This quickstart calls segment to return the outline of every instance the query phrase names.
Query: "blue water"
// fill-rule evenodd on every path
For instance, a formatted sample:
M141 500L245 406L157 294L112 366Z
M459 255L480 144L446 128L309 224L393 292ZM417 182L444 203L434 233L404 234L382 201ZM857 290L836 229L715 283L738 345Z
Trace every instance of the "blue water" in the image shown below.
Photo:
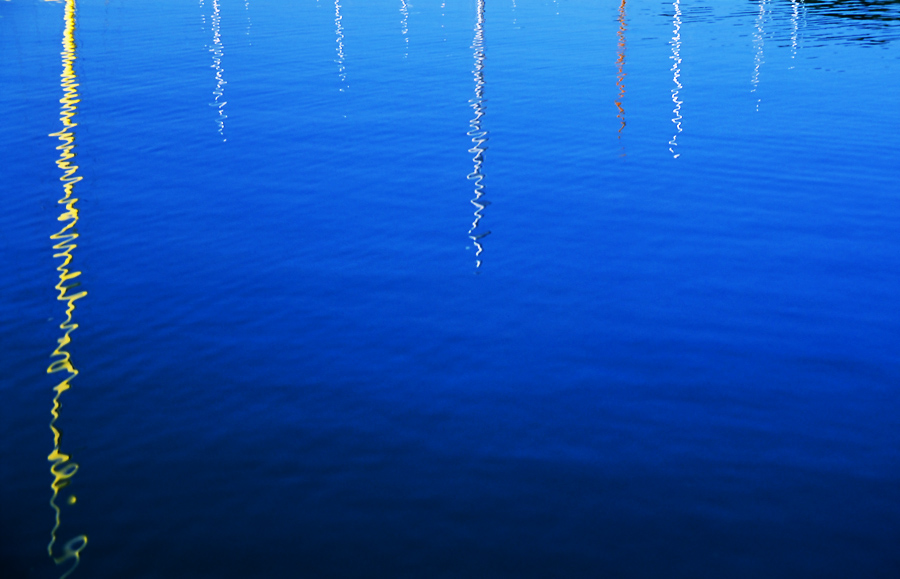
M0 576L13 577L129 578L322 577L894 578L900 576L900 43L900 1L680 0L665 2L562 0L153 0L0 1L0 158L2 162L0 240Z

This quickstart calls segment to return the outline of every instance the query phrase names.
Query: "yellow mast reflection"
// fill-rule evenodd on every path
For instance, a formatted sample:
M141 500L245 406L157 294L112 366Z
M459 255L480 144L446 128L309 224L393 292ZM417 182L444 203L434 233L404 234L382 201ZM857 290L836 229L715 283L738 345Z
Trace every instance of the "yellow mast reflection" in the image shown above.
M472 47L474 51L474 65L473 74L475 85L475 97L469 100L470 106L476 114L470 121L470 127L467 133L474 146L467 151L473 155L473 171L466 177L474 182L474 198L470 201L475 208L474 220L468 233L476 249L476 270L481 267L482 261L480 257L483 250L481 239L489 235L490 231L478 232L480 222L483 216L483 211L489 202L483 198L485 194L483 180L484 176L482 169L488 136L488 131L482 129L482 118L485 113L484 82L484 63L485 57L484 44L485 0L477 0L477 16Z
M768 0L759 0L759 11L756 22L753 42L756 49L754 60L754 71L751 80L752 88L750 93L756 93L759 85L761 68L764 63L764 26L766 21ZM762 99L758 97L755 110L759 111L759 107Z
M617 64L617 79L616 86L620 90L615 104L618 110L617 117L621 122L618 132L618 139L621 139L622 133L626 125L625 116L625 111L623 106L624 96L626 91L624 82L626 75L624 71L625 60L626 42L625 33L627 28L626 21L626 0L622 0L618 10L618 17L619 27L617 33L618 42L617 43L618 48L616 66Z
M58 555L56 550L57 534L61 524L61 511L58 501L62 490L68 486L79 467L61 448L61 432L57 425L60 413L62 393L70 389L72 380L78 373L66 348L71 341L71 335L78 326L74 321L75 302L87 295L87 291L75 291L81 284L76 280L82 273L70 268L78 234L76 230L78 219L77 199L74 195L74 187L82 178L77 173L79 167L72 161L75 157L75 117L79 100L77 76L74 67L77 56L74 34L76 26L76 0L65 0L61 83L62 92L60 118L63 129L48 136L59 139L57 165L62 172L63 196L57 201L63 208L58 220L63 223L62 228L49 237L53 242L54 258L62 260L57 268L59 280L55 287L58 293L57 300L66 303L65 320L59 325L62 334L51 356L52 361L47 369L48 374L64 373L64 378L55 386L49 426L53 435L53 450L48 456L52 476L50 505L54 511L55 519L47 549L49 555L57 565L72 561L71 566L60 578L67 578L79 564L81 551L87 546L87 535L76 536L66 543ZM73 505L77 499L71 493L65 501Z
M344 35L342 23L341 7L340 0L335 0L335 16L336 48L337 57L336 61L339 67L339 76L342 85L339 90L343 92L347 88L346 83L346 76L344 60Z
M669 150L675 159L681 155L677 151L677 137L682 131L682 124L681 105L684 103L679 98L680 91L683 87L680 81L681 72L680 67L682 60L680 55L681 41L680 30L682 22L681 19L680 0L675 0L673 4L675 9L673 20L672 56L673 62L672 70L675 87L672 91L672 100L674 104L673 115L672 121L675 125L676 131L669 143Z
M213 91L214 101L209 105L217 109L218 115L216 120L219 134L222 138L223 142L227 140L224 135L224 124L227 117L224 108L227 103L224 99L224 85L227 84L223 77L222 58L224 53L224 49L221 38L220 23L221 18L219 0L212 0L213 11L211 21L211 25L213 36L213 44L210 48L213 62L212 67L216 72L216 86Z

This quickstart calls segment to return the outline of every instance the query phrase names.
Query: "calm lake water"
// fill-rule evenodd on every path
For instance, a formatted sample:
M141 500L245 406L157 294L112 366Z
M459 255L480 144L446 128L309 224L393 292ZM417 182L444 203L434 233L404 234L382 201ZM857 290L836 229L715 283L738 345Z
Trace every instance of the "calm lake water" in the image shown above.
M784 0L65 0L0 2L1 211L0 216L0 574L6 578L283 578L310 577L897 578L900 565L900 2Z

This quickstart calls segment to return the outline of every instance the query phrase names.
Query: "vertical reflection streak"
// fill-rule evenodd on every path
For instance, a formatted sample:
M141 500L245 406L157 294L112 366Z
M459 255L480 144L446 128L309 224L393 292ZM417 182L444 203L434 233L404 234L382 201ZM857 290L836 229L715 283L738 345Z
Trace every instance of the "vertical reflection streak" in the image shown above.
M405 47L405 57L408 57L409 49L408 22L409 9L407 0L401 0L400 12L402 17L401 20L401 32L404 37Z
M791 59L794 60L796 56L798 46L799 26L799 4L798 0L791 0L792 7L791 20L792 29L791 38ZM790 68L791 69L795 68L794 67L793 63Z
M765 21L767 13L766 9L768 0L759 0L759 10L756 21L753 41L755 46L754 67L754 71L751 80L752 88L750 93L756 93L759 86L761 69L764 62L764 31ZM759 111L761 98L757 97L756 110Z
M677 148L677 137L682 131L682 123L681 106L683 103L679 97L680 91L683 87L680 81L681 72L680 67L682 60L680 55L681 41L680 29L682 24L680 5L680 0L675 0L673 4L675 10L673 18L673 37L671 42L673 65L671 70L673 73L673 81L675 85L671 92L674 105L672 122L675 124L676 131L669 143L669 150L673 155L674 158L678 158L681 154L676 152Z
M475 208L473 221L468 233L476 249L476 270L481 267L482 261L480 257L484 249L480 240L489 235L490 231L478 232L480 222L483 217L483 211L489 202L483 198L485 194L483 181L484 177L482 170L488 136L488 132L482 128L482 121L486 108L484 96L485 83L484 78L484 63L485 59L484 44L485 0L477 0L477 16L472 47L474 60L473 76L475 85L474 97L468 101L475 114L471 120L467 134L471 139L473 146L467 151L473 155L473 171L466 177L474 183L474 198L470 201Z
M626 91L624 82L626 75L624 71L626 48L626 40L625 33L627 28L626 19L626 0L622 0L618 10L618 17L619 27L617 33L617 78L616 85L619 90L618 98L615 102L618 112L617 117L621 122L618 132L618 138L621 139L622 133L626 125L625 112L623 105L624 97Z
M339 90L342 92L347 88L346 83L346 76L344 60L344 35L342 23L341 7L340 0L335 0L335 16L336 48L337 57L336 62L338 64L339 76L342 85Z
M247 15L247 25L246 34L248 38L248 45L252 45L252 42L250 40L250 36L252 24L249 5L250 4L249 0L245 0L244 4L245 8L245 11Z
M79 99L77 77L74 67L77 56L74 34L76 26L76 11L75 0L66 0L64 11L64 31L62 41L61 103L60 118L63 129L48 136L57 138L59 155L55 165L62 171L63 196L57 202L64 207L57 220L64 224L59 231L49 237L53 242L54 258L62 260L56 269L59 273L59 281L55 286L58 300L66 304L65 318L59 327L62 333L52 354L47 374L64 373L65 377L55 386L49 426L53 436L53 448L48 457L52 476L50 505L55 518L47 553L57 565L72 560L72 565L60 578L67 578L79 564L81 551L87 546L87 535L79 535L67 542L58 556L54 551L61 522L61 510L57 502L61 491L68 486L79 467L61 448L61 432L57 425L60 414L62 393L71 388L71 381L78 373L66 348L71 342L71 335L78 326L74 321L75 302L87 295L87 291L73 291L81 285L76 280L82 273L70 269L78 234L76 228L78 217L74 187L82 178L78 173L79 167L74 162L76 116ZM70 494L67 503L74 504L75 496Z
M212 0L213 11L211 19L211 25L213 36L213 44L210 48L213 64L211 65L216 72L216 86L213 91L214 101L209 105L217 109L218 115L216 119L219 134L222 136L223 142L227 140L224 135L224 126L227 116L224 109L226 102L224 99L224 86L226 83L223 76L222 60L224 49L221 39L220 24L221 18L219 0Z

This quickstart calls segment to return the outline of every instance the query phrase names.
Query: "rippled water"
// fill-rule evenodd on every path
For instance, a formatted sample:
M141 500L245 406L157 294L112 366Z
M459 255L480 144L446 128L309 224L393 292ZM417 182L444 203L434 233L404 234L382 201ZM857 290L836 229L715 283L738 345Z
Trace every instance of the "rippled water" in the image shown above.
M0 215L0 394L0 574L4 577L146 578L155 577L897 577L900 573L900 202L900 47L900 2L894 1L361 0L65 0L0 2L0 96L3 211Z

